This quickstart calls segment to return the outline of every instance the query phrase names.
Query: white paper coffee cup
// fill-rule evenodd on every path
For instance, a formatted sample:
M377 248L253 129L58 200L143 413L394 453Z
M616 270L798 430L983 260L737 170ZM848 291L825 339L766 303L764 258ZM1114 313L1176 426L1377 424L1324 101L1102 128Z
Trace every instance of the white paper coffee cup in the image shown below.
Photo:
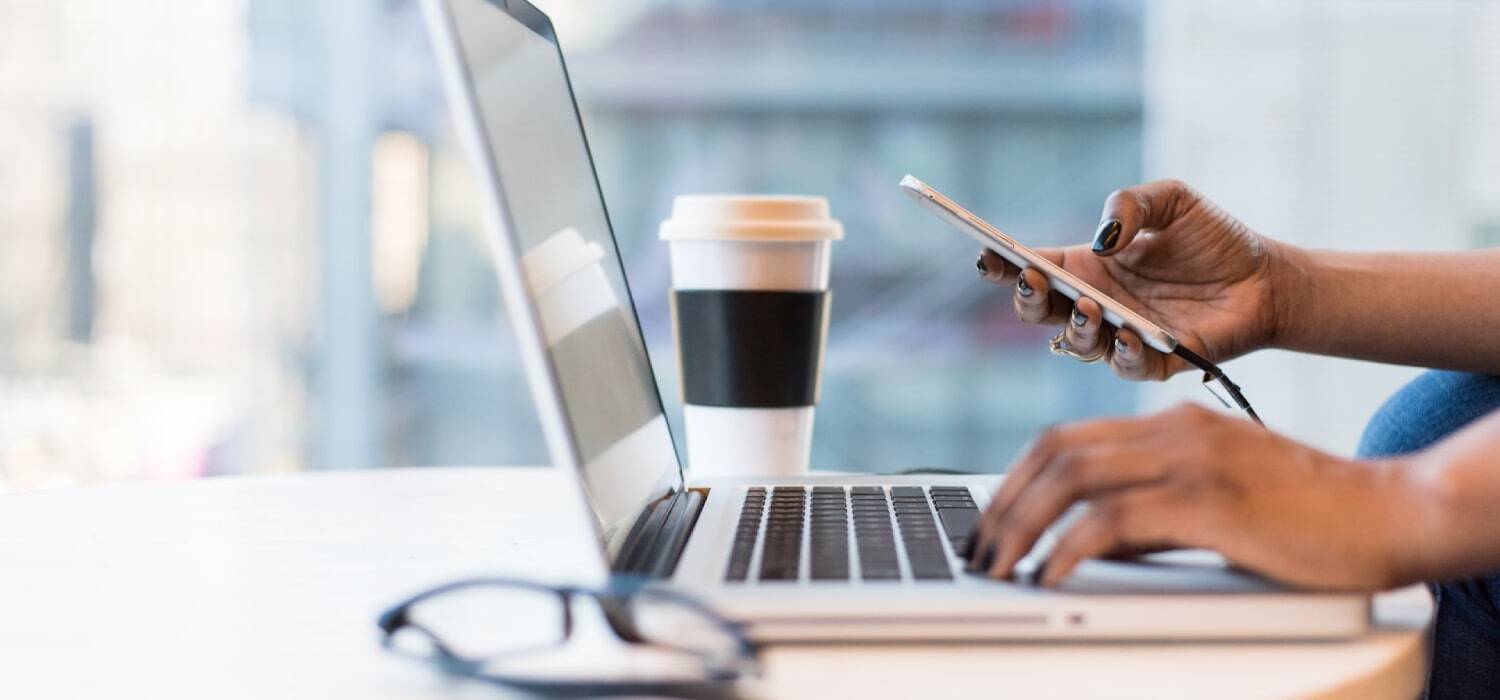
M828 284L832 243L844 234L824 198L810 196L686 195L676 198L671 216L660 225L660 237L669 244L673 290L673 315L686 424L689 468L696 477L796 475L808 471L814 418L829 316Z

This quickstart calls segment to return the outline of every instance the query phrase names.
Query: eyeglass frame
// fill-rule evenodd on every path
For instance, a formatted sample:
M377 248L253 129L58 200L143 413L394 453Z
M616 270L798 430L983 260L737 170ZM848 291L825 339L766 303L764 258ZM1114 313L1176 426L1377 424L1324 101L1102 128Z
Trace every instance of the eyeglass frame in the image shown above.
M418 593L382 612L376 624L383 633L382 647L401 656L433 662L445 673L522 691L554 697L585 697L649 695L688 698L736 698L733 686L738 680L759 675L759 645L747 636L743 624L724 618L696 598L661 587L651 587L652 579L636 576L612 576L604 589L570 585L550 585L518 578L486 577L457 580ZM467 657L452 650L439 635L409 617L412 606L458 590L479 587L508 587L559 595L564 623L556 646L563 646L573 635L572 603L575 597L589 597L598 603L612 632L625 643L666 647L697 656L693 649L659 644L642 636L623 610L630 599L644 593L687 608L712 623L736 642L737 659L743 668L719 668L705 659L705 678L679 681L589 681L537 680L480 671L488 660ZM425 656L400 652L394 642L397 631L412 629L429 639L435 654Z
M1255 423L1264 426L1263 422L1241 390L1218 366L1179 343L1173 350L1173 354L1181 358L1190 365L1203 372L1201 382L1205 389L1229 410L1240 409ZM1215 385L1221 388L1216 391Z

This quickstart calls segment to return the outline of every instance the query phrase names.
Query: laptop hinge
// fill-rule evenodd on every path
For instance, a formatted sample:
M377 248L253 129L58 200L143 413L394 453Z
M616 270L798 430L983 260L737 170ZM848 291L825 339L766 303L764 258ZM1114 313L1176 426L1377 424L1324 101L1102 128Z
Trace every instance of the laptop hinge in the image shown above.
M698 518L707 495L707 489L688 489L670 494L647 506L641 513L622 546L613 568L613 573L639 575L655 578L665 578L671 576Z

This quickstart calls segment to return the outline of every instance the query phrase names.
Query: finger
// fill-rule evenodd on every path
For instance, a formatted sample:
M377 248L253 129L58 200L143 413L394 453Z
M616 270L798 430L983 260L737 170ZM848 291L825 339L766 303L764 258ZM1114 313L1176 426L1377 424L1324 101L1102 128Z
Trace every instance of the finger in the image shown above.
M1151 486L1123 491L1117 495L1104 497L1091 504L1089 512L1081 518L1061 537L1043 565L1039 583L1052 588L1062 582L1084 559L1097 558L1122 549L1159 548L1167 546L1193 546L1197 506L1189 499L1180 498L1166 486Z
M1020 457L1012 464L989 506L990 510L1006 510L1030 482L1058 452L1096 442L1109 441L1125 441L1151 434L1157 429L1158 416L1096 419L1051 427L1043 432L1023 450Z
M1012 284L1020 272L1020 268L1010 263L993 251L988 249L982 249L976 261L976 267L980 276L990 282L1000 284Z
M1093 240L1092 249L1095 254L1107 256L1126 248L1141 230L1157 230L1167 227L1185 207L1185 203L1197 194L1182 182L1174 180L1160 180L1116 191L1106 198L1100 223Z
M1017 276L1014 300L1015 312L1018 318L1026 323L1055 325L1067 318L1071 310L1071 302L1065 297L1051 290L1045 276L1033 269L1026 269Z
M1058 452L1023 492L1001 520L996 536L999 546L997 556L988 574L996 578L1008 578L1014 565L1029 552L1043 532L1077 502L1093 499L1116 490L1138 487L1164 480L1169 470L1171 447L1153 434L1124 443L1116 441L1097 443L1081 449Z
M1081 445L1097 441L1126 440L1156 431L1159 418L1100 419L1049 428L1023 450L1022 455L1013 465L981 517L972 538L973 546L970 562L975 565L997 542L995 534L1005 513L1056 452L1068 446Z
M1094 358L1104 355L1108 350L1106 333L1102 332L1102 309L1096 302L1086 297L1082 297L1074 304L1072 312L1064 331L1065 340L1069 348L1085 357Z
M1119 377L1134 380L1158 380L1168 377L1166 355L1144 344L1139 335L1129 329L1123 328L1115 332L1109 360L1111 367Z

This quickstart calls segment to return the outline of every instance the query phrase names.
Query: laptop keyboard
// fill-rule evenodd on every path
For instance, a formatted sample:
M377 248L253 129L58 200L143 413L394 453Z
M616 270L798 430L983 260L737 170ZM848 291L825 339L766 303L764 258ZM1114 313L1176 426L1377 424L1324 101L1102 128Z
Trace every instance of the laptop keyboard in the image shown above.
M980 514L966 487L874 486L820 486L809 489L801 487L774 487L769 490L758 486L747 491L733 540L726 575L726 581L797 581L805 577L813 581L898 581L908 578L920 581L953 581L948 551L961 552Z

